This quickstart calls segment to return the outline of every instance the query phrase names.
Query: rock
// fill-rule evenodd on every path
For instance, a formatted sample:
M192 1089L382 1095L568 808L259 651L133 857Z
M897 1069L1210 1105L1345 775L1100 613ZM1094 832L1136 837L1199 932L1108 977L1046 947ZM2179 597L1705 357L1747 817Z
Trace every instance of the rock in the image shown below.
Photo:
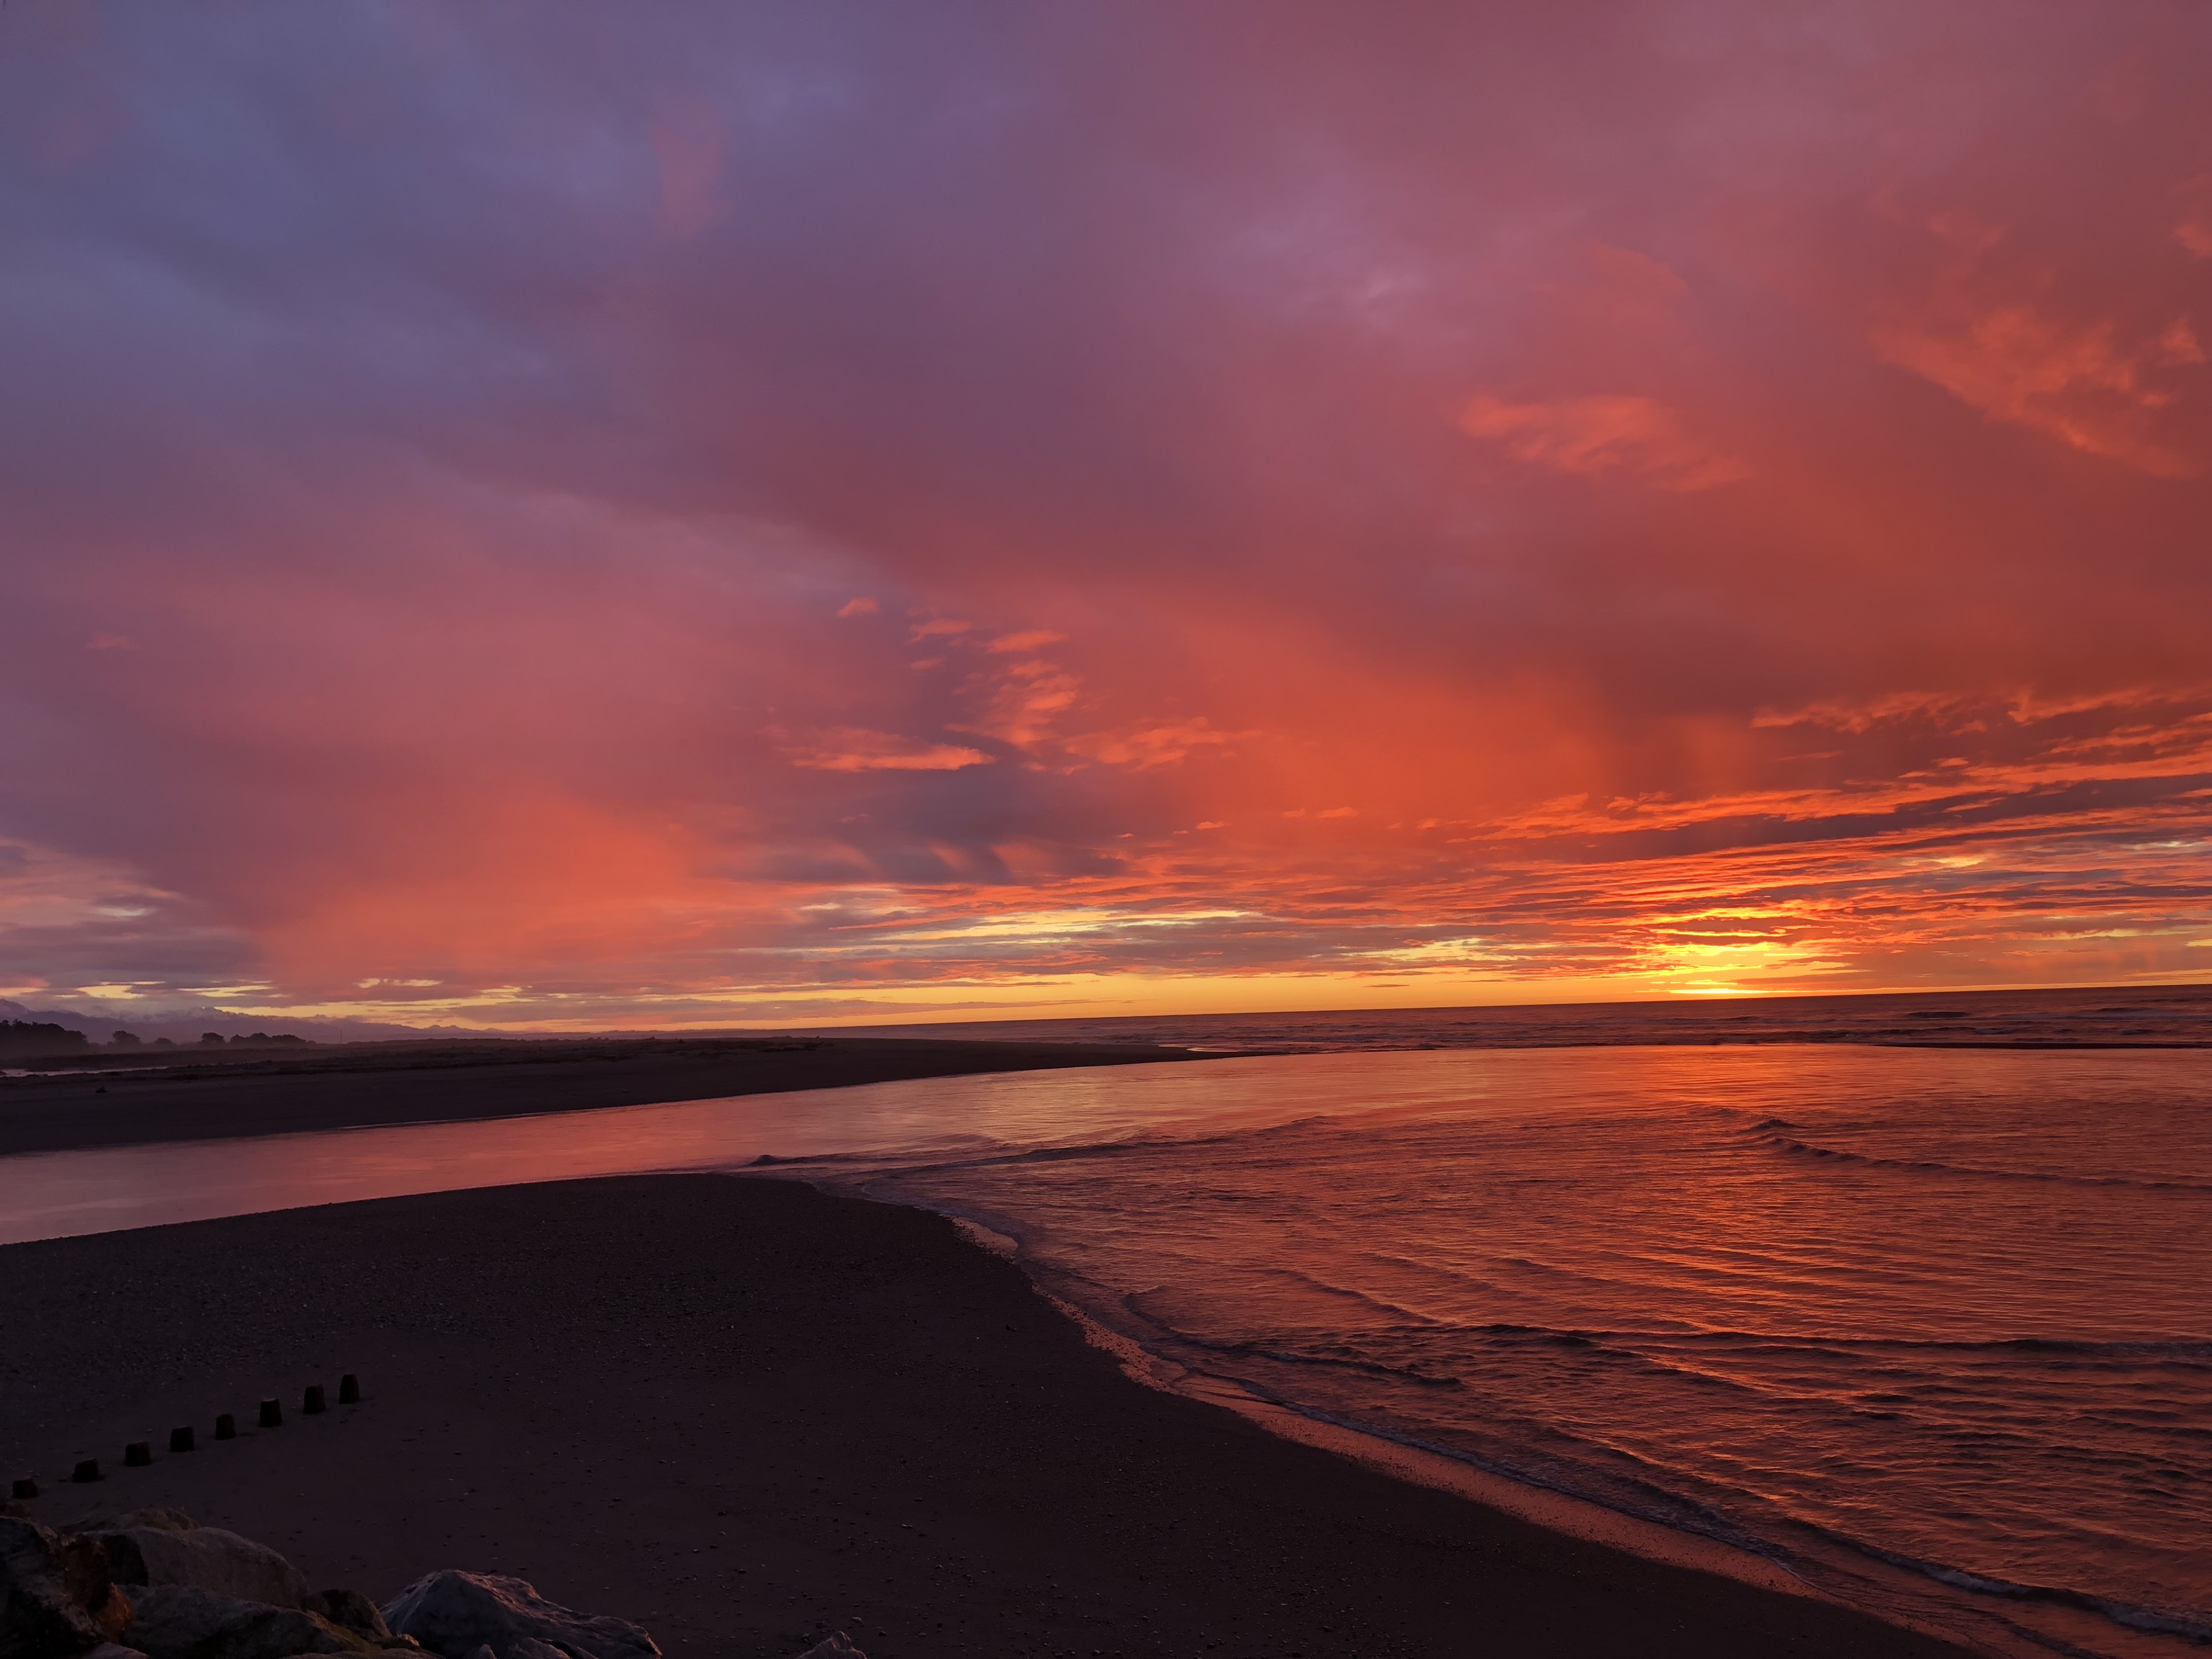
M337 1588L314 1592L303 1598L302 1607L341 1627L376 1641L392 1636L378 1607L365 1594L350 1589Z
M82 1656L80 1659L147 1659L147 1656L137 1650L131 1649L111 1642L103 1644Z
M525 1637L518 1638L508 1646L505 1659L570 1659L562 1649L535 1638ZM489 1644L479 1644L468 1659L501 1659Z
M130 1592L132 1616L122 1639L152 1659L288 1659L307 1654L354 1655L374 1651L377 1644L300 1608L278 1607L232 1596L201 1586L171 1584L133 1588Z
M103 1551L91 1540L58 1534L27 1519L0 1516L0 1653L10 1659L72 1659L120 1636L130 1617L130 1606L112 1583Z
M840 1631L800 1656L800 1659L866 1659L865 1655Z
M381 1609L389 1628L447 1659L471 1659L479 1647L490 1647L494 1659L544 1659L520 1648L524 1640L556 1649L568 1659L657 1659L660 1650L643 1629L621 1619L583 1614L540 1597L532 1586L517 1577L443 1570L417 1579Z
M151 1528L176 1532L189 1532L196 1529L198 1523L181 1511L161 1506L151 1506L123 1516L115 1522L113 1527L102 1530L124 1530L137 1528Z
M284 1557L267 1547L218 1528L192 1527L187 1531L157 1526L140 1526L90 1535L105 1550L111 1575L116 1583L126 1585L192 1585L240 1600L295 1609L302 1607L308 1592L305 1578Z

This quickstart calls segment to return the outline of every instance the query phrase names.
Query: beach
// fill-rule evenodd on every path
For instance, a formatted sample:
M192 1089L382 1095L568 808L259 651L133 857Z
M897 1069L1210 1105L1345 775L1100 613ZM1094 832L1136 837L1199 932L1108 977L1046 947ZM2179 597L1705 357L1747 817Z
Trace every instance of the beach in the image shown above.
M1561 1654L1930 1656L1958 1650L1832 1605L1619 1553L1270 1435L1225 1410L1138 1385L1004 1262L934 1214L756 1177L665 1175L471 1190L11 1246L0 1250L5 1472L40 1476L33 1513L51 1524L163 1504L264 1540L291 1555L316 1585L350 1584L380 1598L439 1565L518 1573L559 1601L643 1623L671 1655L794 1655L823 1631L843 1629L874 1659L925 1654L1235 1655ZM301 1389L359 1374L363 1403L302 1418ZM63 1481L75 1457L100 1455L106 1479L82 1487ZM285 1401L282 1428L252 1428L263 1396ZM168 1455L168 1430L198 1425L199 1450ZM151 1468L119 1468L125 1444L153 1441ZM210 1441L217 1413L239 1416L238 1440Z
M58 1074L0 1077L0 1156L188 1139L214 1139L408 1123L459 1121L860 1085L909 1079L1196 1059L1188 1050L1141 1042L1098 1043L811 1036L802 1038L699 1036L386 1042L278 1048L147 1051L74 1057Z

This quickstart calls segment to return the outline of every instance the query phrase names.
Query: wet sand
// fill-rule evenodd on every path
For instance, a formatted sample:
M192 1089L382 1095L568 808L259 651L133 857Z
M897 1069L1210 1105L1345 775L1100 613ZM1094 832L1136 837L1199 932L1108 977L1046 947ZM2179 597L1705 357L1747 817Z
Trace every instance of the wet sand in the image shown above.
M0 1155L408 1123L494 1118L843 1086L917 1078L1205 1058L1186 1049L1131 1044L982 1042L958 1039L674 1037L380 1043L282 1049L176 1050L82 1060L68 1075L0 1079ZM145 1069L94 1071L100 1064Z
M1138 1386L1032 1291L1017 1269L967 1243L941 1218L771 1180L665 1175L474 1190L0 1248L0 1475L37 1472L46 1492L31 1508L49 1522L166 1503L283 1548L318 1585L349 1583L382 1600L420 1571L447 1565L521 1574L556 1600L643 1622L672 1656L789 1656L826 1629L846 1629L873 1659L930 1655L1431 1656L1471 1654L1838 1659L1958 1652L1847 1610L1615 1553L1270 1435L1224 1409ZM297 1413L301 1387L358 1371L367 1400L313 1419ZM108 1477L92 1487L59 1484L76 1455L100 1455ZM254 1430L253 1407L266 1394L284 1398L285 1426ZM200 1450L166 1455L168 1429L198 1424ZM121 1468L123 1446L152 1439L152 1468ZM220 1411L240 1416L237 1442L210 1442Z

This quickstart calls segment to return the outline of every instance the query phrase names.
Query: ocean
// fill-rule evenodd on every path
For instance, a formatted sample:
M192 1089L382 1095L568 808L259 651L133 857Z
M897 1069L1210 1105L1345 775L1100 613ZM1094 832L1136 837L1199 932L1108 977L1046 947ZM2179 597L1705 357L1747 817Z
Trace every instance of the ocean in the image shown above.
M2176 988L991 1024L960 1034L1178 1043L1225 1052L1304 1054L1298 1071L1212 1068L1185 1084L1228 1123L948 1163L870 1182L872 1190L960 1214L1017 1241L1030 1273L1065 1302L1189 1376L1657 1524L1747 1549L1827 1592L2000 1650L2148 1656L2212 1641L2212 995Z
M1240 1053L1422 1048L1785 1044L2039 1048L2212 1046L2212 985L2139 988L1674 1000L1634 1002L1176 1016L1137 1016L841 1028L840 1034L1163 1044Z
M2199 1054L1626 1049L1387 1052L1237 1061L1149 1081L1205 1092L1214 1121L1107 1141L951 1160L871 1180L870 1190L956 1213L1013 1238L1045 1289L1194 1377L1759 1555L1828 1592L1995 1649L2147 1656L2212 1638L2212 1111ZM1281 1121L1233 1123L1248 1091Z
M27 1237L387 1193L649 1169L744 1168L843 1184L952 1214L1009 1240L1038 1285L1144 1359L1151 1379L1307 1419L1733 1553L1838 1597L1998 1654L2177 1655L2212 1640L2212 997L2190 991L1867 1000L1682 1009L1450 1011L1113 1023L1235 1054L1210 1062L964 1078L514 1120L0 1159L0 1237Z

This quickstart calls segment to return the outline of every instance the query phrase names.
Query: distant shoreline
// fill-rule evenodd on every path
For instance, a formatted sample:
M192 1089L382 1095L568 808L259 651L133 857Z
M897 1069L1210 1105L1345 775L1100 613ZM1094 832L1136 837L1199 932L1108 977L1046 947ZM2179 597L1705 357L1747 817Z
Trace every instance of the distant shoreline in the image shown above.
M1156 1044L765 1036L761 1037L399 1042L249 1050L251 1060L184 1050L170 1063L127 1070L76 1066L67 1074L0 1078L0 1156L407 1124L483 1120L960 1075L1216 1058Z

